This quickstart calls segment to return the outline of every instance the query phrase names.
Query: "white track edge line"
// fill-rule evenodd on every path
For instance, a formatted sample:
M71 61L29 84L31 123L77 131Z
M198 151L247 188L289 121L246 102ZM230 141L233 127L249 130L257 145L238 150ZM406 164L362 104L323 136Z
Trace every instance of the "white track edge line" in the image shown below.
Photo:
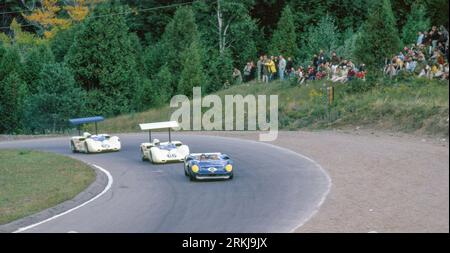
M109 171L108 171L97 165L93 164L92 163L93 166L101 171L107 175L108 181L107 185L106 186L101 193L100 193L94 197L83 203L75 207L61 213L39 222L22 228L20 228L13 232L11 233L19 233L35 227L52 220L67 214L80 208L95 200L107 192L111 187L113 183L113 178Z

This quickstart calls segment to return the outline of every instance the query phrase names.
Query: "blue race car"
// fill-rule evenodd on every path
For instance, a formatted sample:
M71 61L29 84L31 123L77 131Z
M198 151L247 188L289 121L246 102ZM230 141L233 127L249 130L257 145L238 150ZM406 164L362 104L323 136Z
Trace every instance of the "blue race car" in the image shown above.
M185 158L184 167L184 171L185 175L189 177L191 181L199 180L212 179L233 179L233 174L234 166L233 162L229 156L225 154L217 153L197 153L195 154L190 154Z

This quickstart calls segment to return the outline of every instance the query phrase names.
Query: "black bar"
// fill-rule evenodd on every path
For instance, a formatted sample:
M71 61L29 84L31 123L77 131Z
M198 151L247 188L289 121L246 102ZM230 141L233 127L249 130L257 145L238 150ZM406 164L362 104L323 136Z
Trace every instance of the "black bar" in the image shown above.
M169 143L171 143L171 128L169 128Z
M149 142L151 143L152 142L151 131L150 129L149 131Z

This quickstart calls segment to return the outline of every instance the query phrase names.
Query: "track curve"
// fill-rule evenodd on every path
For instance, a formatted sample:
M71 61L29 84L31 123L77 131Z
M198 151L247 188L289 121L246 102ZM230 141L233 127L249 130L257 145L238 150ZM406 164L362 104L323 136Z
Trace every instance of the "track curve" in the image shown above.
M236 163L235 178L229 181L190 182L184 175L182 164L153 165L140 159L139 144L148 138L146 134L121 134L122 148L121 152L88 155L84 154L71 154L68 137L4 142L0 142L0 148L27 148L43 150L67 155L88 163L99 165L109 171L115 179L111 189L98 199L75 211L27 230L26 232L187 232L290 232L305 222L317 211L331 187L329 177L319 165L308 158L288 150L264 143L228 138L177 133L173 135L173 139L180 140L189 145L191 152L220 152L229 154ZM153 134L161 140L167 139L165 134Z

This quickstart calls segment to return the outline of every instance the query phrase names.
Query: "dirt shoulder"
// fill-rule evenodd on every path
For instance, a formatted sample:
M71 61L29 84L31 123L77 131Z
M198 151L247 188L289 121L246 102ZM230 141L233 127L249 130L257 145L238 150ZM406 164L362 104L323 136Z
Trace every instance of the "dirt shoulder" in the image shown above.
M297 131L279 132L278 139L271 144L287 148L310 157L322 165L329 174L332 180L332 188L326 200L316 215L296 231L299 232L449 232L449 151L448 140L419 137L397 134L376 133L371 131L349 131L345 132L331 131L311 132ZM207 134L247 139L257 140L259 134L255 132L201 132Z

